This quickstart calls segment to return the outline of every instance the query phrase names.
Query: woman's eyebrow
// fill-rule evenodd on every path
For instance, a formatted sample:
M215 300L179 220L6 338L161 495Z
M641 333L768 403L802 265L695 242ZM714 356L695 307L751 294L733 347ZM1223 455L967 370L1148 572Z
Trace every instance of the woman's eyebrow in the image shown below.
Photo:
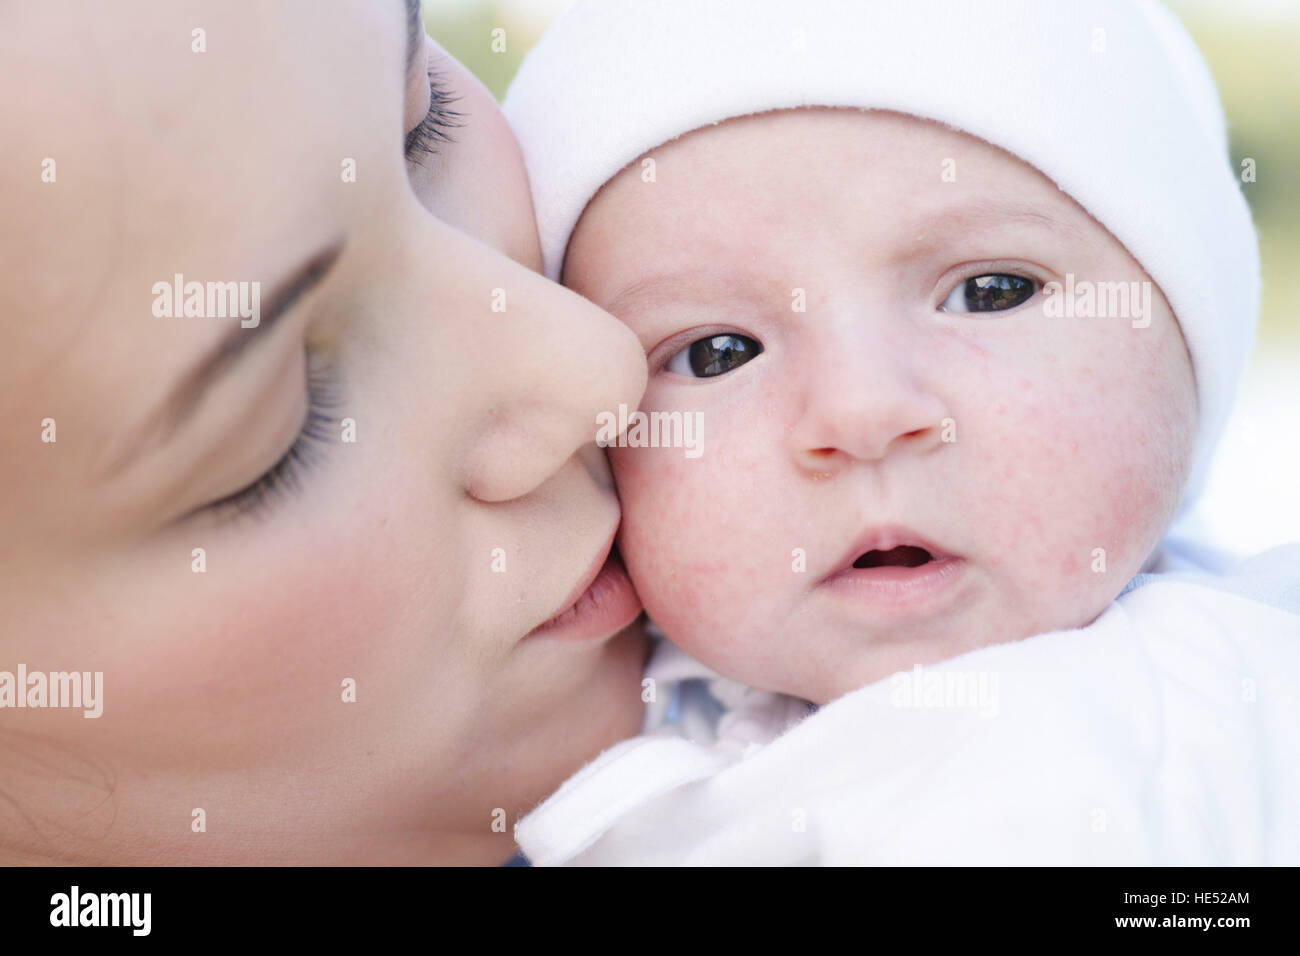
M107 479L115 475L147 447L164 443L181 427L197 408L204 393L258 343L268 340L272 328L279 319L292 311L295 304L314 288L322 283L336 262L343 248L343 241L338 241L311 256L270 293L267 307L261 311L259 324L254 328L244 328L239 321L184 374L179 377L165 398L121 446L123 450L111 458L100 477Z

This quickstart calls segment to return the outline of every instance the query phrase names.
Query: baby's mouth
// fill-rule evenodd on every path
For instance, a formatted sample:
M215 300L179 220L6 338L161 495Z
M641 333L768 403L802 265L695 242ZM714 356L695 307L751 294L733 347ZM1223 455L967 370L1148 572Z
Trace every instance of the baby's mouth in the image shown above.
M825 581L843 576L872 580L910 581L964 562L959 557L942 549L931 540L902 526L891 525L866 529L842 554L838 562L829 569Z
M887 526L866 530L846 551L841 564L819 583L849 606L873 615L888 613L896 616L937 612L956 591L966 565L965 559L942 550L932 542L904 527Z
M917 546L901 545L885 550L872 549L864 553L853 562L853 567L859 569L883 567L896 567L917 568L934 560L934 556L927 549Z

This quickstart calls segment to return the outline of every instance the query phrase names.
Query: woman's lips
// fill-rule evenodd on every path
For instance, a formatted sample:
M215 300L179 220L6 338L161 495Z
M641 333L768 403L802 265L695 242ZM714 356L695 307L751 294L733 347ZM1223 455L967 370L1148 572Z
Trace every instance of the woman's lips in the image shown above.
M642 611L642 606L618 553L610 544L603 563L595 565L564 609L529 633L526 639L541 637L567 641L580 641L611 637L633 622Z

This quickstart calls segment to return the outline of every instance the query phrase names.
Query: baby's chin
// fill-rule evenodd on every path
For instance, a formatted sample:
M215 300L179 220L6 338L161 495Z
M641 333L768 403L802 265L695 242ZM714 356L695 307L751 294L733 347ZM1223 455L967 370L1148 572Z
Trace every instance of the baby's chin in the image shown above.
M755 627L745 635L718 622L667 622L659 625L678 646L721 675L754 688L794 696L821 706L865 686L958 658L987 647L1019 641L1045 633L1088 626L1116 597L1106 588L1089 595L1076 594L1036 607L1016 606L994 594L975 591L969 600L945 614L921 620L867 623L858 618L794 612L777 626ZM674 634L672 623L684 625Z

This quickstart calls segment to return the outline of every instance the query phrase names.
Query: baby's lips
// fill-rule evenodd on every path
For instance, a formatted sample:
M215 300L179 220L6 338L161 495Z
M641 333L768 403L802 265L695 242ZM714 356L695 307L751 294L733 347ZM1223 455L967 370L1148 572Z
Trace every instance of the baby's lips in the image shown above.
M852 568L857 560L870 551L886 552L899 547L921 548L928 553L932 562L939 562L957 556L937 545L932 540L902 525L887 525L868 528L854 540L827 577L831 577L848 568Z

